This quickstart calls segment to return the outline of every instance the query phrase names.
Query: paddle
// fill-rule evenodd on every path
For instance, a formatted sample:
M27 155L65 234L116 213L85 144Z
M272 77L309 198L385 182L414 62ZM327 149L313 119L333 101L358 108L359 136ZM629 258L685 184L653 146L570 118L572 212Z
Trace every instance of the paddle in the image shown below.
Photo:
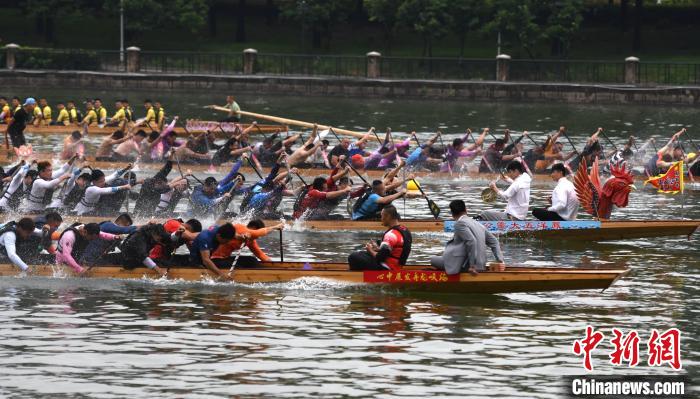
M231 277L235 269L235 267L240 257L241 252L246 243L245 239L242 243L235 256L231 266L227 274L228 277Z
M580 154L573 142L570 138L566 132L567 131L562 131L562 133L572 147L577 156L580 156Z
M246 158L246 159L251 167L260 179L262 180L263 178L262 174L260 172L252 161L251 158Z
M606 140L612 145L616 152L617 150L618 152L618 148L617 147L606 134L603 129L602 131L601 129L601 133Z
M413 138L416 142L419 147L421 146L421 144L414 131L412 134L411 134Z
M280 258L280 262L284 262L284 255L283 236L283 232L281 228L279 231L279 240Z
M267 135L263 132L259 125L256 122L255 126L258 131L262 134L265 139L267 139Z
M695 147L696 151L700 149L697 145L693 140L689 134L687 130L683 133L685 133L688 139L694 147Z
M238 176L234 179L234 183L230 190L226 193L231 194L230 197L223 201L221 209L221 213L219 217L217 219L219 220L224 218L227 210L234 199L236 194L236 189L237 183L241 180L239 176Z
M344 160L343 162L362 180L366 185L370 186L370 185L364 177L352 166L348 160Z
M452 175L452 168L450 163L447 157L448 148L449 147L445 146L441 131L438 130L438 137L440 140L441 144L443 147L443 157L448 167L448 172L449 170L450 175Z
M418 183L415 179L412 179L412 180L426 200L430 211L434 218L438 220L441 210L437 204L427 196Z

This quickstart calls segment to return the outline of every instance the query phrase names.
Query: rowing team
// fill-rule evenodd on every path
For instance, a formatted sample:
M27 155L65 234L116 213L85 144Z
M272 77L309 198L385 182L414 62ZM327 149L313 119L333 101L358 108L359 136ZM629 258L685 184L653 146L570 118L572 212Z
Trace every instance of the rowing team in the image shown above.
M27 217L0 226L0 255L23 271L29 271L28 263L41 264L54 263L70 267L77 275L83 275L96 265L120 265L126 268L146 267L165 277L168 268L180 266L202 266L221 279L230 279L235 267L258 267L259 261L271 261L255 240L284 227L283 223L267 227L262 220L254 219L245 224L227 223L213 226L203 230L201 222L196 219L187 220L171 219L165 222L135 226L129 214L122 214L113 221L83 224L76 223L59 232L63 219L58 213L52 212L34 219ZM444 255L431 259L432 265L451 274L468 271L474 275L486 267L486 247L490 248L498 262L504 262L498 241L484 226L466 216L466 207L463 201L457 199L449 205L455 222L455 237L447 243ZM381 212L381 221L388 229L379 241L367 243L364 250L351 253L348 260L350 270L401 270L407 263L411 250L412 238L408 229L400 223L400 215L395 207L386 205ZM248 247L254 256L240 256L241 250ZM190 254L176 254L180 246L185 246Z

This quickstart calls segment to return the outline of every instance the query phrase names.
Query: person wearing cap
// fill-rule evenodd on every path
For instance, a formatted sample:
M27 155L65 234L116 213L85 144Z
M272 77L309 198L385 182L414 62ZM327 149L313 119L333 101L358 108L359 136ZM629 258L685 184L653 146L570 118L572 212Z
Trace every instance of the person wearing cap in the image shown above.
M5 137L6 147L9 148L8 133L12 145L15 149L19 149L22 146L26 145L26 139L24 135L24 131L28 122L33 114L37 104L35 99L29 96L25 101L22 107L18 109L14 112L11 120L9 121L8 126L5 132Z
M106 184L111 182L121 175L122 170L117 171L108 177L105 177L104 173L98 169L93 169L91 176L91 181L92 185L86 189L84 195L74 209L75 213L80 216L87 215L94 213L100 201L101 196L114 194L120 191L131 190L131 185L127 184L116 187L106 187Z
M566 178L568 171L564 165L560 163L552 166L550 176L557 184L552 193L550 200L550 207L546 208L533 208L532 215L539 220L544 221L568 221L575 220L579 206L579 202L572 182Z

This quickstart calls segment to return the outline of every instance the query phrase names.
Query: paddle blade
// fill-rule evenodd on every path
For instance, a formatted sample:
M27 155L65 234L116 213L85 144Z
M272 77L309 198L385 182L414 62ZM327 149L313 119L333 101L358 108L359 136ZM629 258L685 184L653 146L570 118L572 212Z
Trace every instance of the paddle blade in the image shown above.
M438 219L440 214L441 210L437 204L432 200L428 199L427 201L431 213L435 219Z

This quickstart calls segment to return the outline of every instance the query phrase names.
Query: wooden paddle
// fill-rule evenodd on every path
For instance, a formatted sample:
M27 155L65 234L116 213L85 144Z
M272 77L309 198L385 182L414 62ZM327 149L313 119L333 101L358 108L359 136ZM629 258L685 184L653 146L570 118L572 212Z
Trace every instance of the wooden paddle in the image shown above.
M437 204L427 196L418 183L415 179L412 179L412 180L421 193L425 198L427 202L429 209L431 213L435 219L438 219L440 214L441 210Z

